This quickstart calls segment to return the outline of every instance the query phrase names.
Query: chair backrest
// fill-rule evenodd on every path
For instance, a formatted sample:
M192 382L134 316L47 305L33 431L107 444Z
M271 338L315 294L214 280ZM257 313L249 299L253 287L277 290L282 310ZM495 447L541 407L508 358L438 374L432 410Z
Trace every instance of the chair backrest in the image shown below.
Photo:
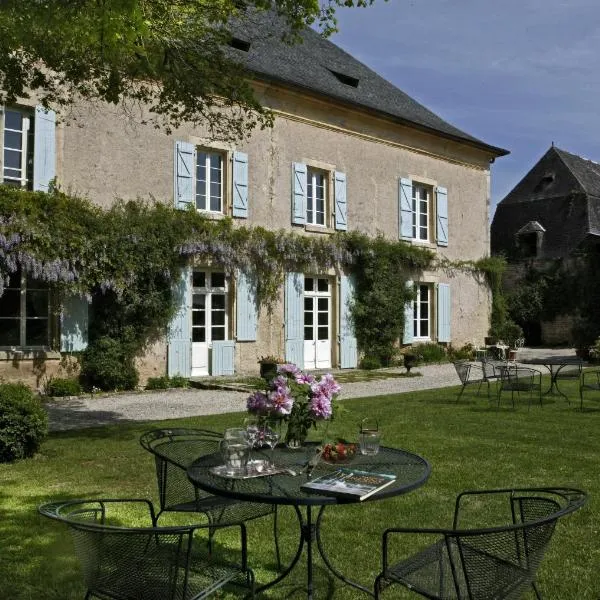
M42 515L61 521L68 526L74 541L75 552L81 565L84 580L89 592L102 598L142 598L149 600L188 599L187 581L193 532L193 527L157 527L152 506L148 501L130 501L99 499L70 501L43 505L38 509ZM131 511L138 517L145 516L146 527L131 527L121 525L131 517Z
M492 598L520 599L534 581L536 572L548 547L558 519L580 508L586 502L586 494L579 490L555 488L540 489L500 490L485 492L467 492L457 500L457 516L461 500L470 495L476 497L477 512L487 520L494 517L496 522L505 522L499 526L475 529L456 529L445 536L446 548L454 573L452 584L454 588L452 597L474 600L488 600Z
M189 505L189 510L193 510L193 505L200 499L210 495L193 486L187 476L187 468L196 458L218 452L222 435L209 430L176 428L177 429L159 429L148 431L141 436L140 442L143 447L154 455L161 512L167 510L183 510L185 505Z
M469 373L471 368L471 364L467 361L456 361L453 363L457 374L462 384L464 384L468 381Z

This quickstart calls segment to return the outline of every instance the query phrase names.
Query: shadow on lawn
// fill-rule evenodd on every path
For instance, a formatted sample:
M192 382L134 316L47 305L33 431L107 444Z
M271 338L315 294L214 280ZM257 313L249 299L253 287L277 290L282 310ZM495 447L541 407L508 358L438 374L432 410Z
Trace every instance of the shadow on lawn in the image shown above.
M102 426L120 423L131 423L136 421L126 418L119 412L103 410L89 410L85 409L85 404L79 400L67 400L63 401L48 401L43 404L49 416L50 431L62 431L70 429L78 429Z

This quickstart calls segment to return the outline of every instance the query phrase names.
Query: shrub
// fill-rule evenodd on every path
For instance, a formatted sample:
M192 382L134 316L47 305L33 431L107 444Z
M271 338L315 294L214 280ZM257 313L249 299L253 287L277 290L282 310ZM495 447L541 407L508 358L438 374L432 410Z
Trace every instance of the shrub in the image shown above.
M427 343L420 344L412 348L415 354L419 354L419 362L430 363L434 363L445 362L447 359L447 353L445 347L433 342L429 342Z
M170 378L170 387L175 388L186 388L189 386L189 382L187 378L183 376L177 375Z
M124 344L117 340L109 337L102 337L92 341L82 356L80 377L85 389L90 390L97 388L105 391L134 389L138 383L138 374L134 365L133 355Z
M367 355L362 358L360 362L359 367L361 369L369 370L378 369L382 367L379 357L371 355Z
M45 394L48 396L62 397L67 396L77 396L81 394L81 385L77 379L69 378L51 378L45 386Z
M152 377L148 379L146 386L146 390L156 390L165 389L169 388L169 376L160 376L158 377Z
M48 427L48 417L39 400L27 386L22 383L5 383L0 385L0 462L8 462L33 456L40 446L47 433Z

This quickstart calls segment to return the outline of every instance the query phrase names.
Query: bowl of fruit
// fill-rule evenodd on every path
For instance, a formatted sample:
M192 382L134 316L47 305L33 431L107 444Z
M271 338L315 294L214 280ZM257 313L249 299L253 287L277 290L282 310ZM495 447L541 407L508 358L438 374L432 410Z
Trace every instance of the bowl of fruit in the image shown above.
M358 449L357 444L349 443L344 440L337 440L337 441L324 444L321 453L321 459L326 462L336 464L341 464L350 462L356 454Z

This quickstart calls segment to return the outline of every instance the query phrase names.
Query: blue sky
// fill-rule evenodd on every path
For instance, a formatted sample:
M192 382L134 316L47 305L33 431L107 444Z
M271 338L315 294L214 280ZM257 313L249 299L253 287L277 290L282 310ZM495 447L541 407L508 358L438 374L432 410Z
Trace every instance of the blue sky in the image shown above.
M378 0L369 8L338 9L339 31L331 40L450 123L490 144L508 149L512 154L496 160L492 167L492 210L554 142L559 148L600 162L600 2L596 0L388 0Z

